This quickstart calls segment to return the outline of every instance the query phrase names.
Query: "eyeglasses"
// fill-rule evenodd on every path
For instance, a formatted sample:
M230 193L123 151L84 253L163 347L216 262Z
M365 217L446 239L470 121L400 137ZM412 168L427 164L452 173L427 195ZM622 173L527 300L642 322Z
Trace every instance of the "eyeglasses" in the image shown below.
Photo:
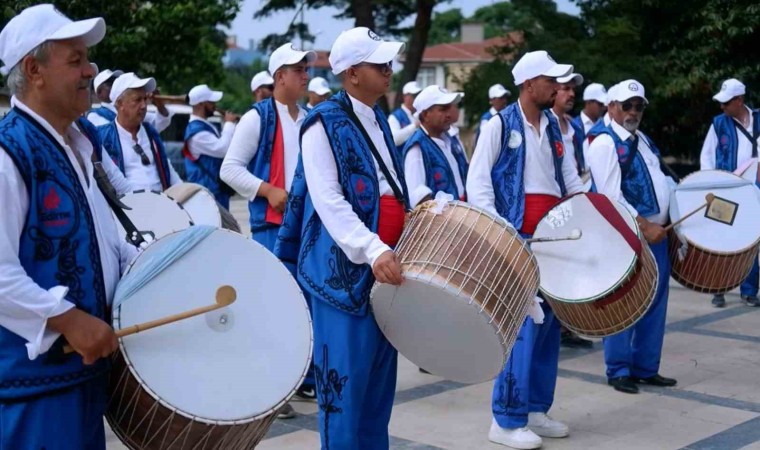
M357 67L366 66L371 67L380 73L385 75L386 74L392 73L393 69L392 61L385 63L360 63L353 67Z
M643 103L637 103L635 104L631 102L625 102L621 104L621 105L623 112L627 112L634 108L636 112L643 112L646 107L647 106Z
M152 163L148 157L145 153L141 146L137 143L133 146L133 150L140 156L142 165L147 166L148 166Z

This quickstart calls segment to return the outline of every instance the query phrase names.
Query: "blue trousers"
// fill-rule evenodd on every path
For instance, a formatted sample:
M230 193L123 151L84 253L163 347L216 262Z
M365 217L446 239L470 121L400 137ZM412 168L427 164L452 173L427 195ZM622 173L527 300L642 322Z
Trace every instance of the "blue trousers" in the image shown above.
M758 287L760 280L760 268L756 257L750 273L741 285L740 290L741 295L750 297L758 295Z
M665 330L666 316L669 289L670 265L668 254L668 243L667 239L657 244L649 244L657 263L659 284L651 307L636 324L621 332L604 339L604 355L607 368L606 372L607 378L615 378L623 376L646 378L656 375L659 371L660 361Z
M553 312L545 301L541 306L545 315L543 324L535 324L531 318L525 319L505 368L495 380L492 397L492 411L495 419L500 427L512 429L526 426L529 413L536 412L547 413L553 403L557 377L560 342L560 325Z
M319 409L319 427L322 450L387 450L389 446L388 427L395 393L397 370L397 352L384 336L378 326L372 313L365 316L356 316L340 311L319 298L312 303L312 312L314 324L314 359Z
M100 377L62 391L25 401L11 402L0 402L0 450L20 450L24 449L37 450L105 450L105 436L103 420L107 401L107 377Z

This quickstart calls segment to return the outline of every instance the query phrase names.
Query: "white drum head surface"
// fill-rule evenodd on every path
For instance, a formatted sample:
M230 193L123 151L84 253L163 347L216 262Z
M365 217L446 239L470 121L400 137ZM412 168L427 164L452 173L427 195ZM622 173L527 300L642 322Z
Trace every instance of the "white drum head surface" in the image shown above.
M178 204L165 194L153 191L136 191L122 196L120 201L132 209L123 211L143 235L150 231L156 240L173 232L184 230L193 224L189 214ZM120 236L126 236L126 231L114 215Z
M213 195L204 186L187 183L180 183L169 188L164 192L169 196L175 199L174 192L188 185L200 188L190 198L181 203L182 207L187 211L195 225L206 225L213 226L218 228L222 228L222 220L218 205Z
M506 349L502 336L497 333L496 324L489 323L491 319L487 311L480 313L480 305L469 300L464 294L458 295L453 285L445 290L425 275L405 274L405 282L400 286L376 283L372 295L372 305L375 317L380 329L395 348L414 364L444 378L463 383L477 383L493 379L500 373L506 362Z
M255 241L228 230L215 230L208 238L201 242L114 310L114 328L119 329L215 303L215 290L222 285L230 285L237 290L237 300L229 307L122 338L121 349L133 375L160 401L185 416L208 423L223 423L254 420L267 414L286 400L302 382L310 361L312 346L312 330L309 310L296 281L276 257ZM134 270L150 258L161 254L163 248L180 234L172 234L152 244L136 258L129 270Z
M584 194L571 197L556 206L537 224L534 238L545 237L565 237L571 235L573 230L578 229L582 232L581 239L530 244L538 263L540 276L540 287L543 292L554 298L569 302L581 302L590 301L605 295L630 274L636 264L636 255L627 242L598 211ZM638 229L634 219L624 206L613 201L614 206L632 230L638 234Z
M706 218L704 209L690 217L676 227L677 233L697 246L716 253L734 253L745 250L756 244L760 236L760 190L751 182L742 186L730 187L720 187L720 184L743 182L741 177L725 171L711 170L693 173L682 180L678 188L704 185L704 187L694 190L676 190L671 199L670 215L673 221L687 214L705 203L706 194L711 193L718 197L726 199L739 205L732 225Z

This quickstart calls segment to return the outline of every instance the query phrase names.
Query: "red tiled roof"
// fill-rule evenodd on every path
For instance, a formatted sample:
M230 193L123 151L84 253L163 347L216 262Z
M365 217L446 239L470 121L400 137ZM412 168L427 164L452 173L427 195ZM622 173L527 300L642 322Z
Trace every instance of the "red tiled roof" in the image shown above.
M440 44L426 48L423 54L422 62L486 62L491 61L495 58L489 50L493 47L505 46L511 43L515 43L519 42L523 39L519 33L511 33L506 37L495 37L481 42L473 43L452 43Z

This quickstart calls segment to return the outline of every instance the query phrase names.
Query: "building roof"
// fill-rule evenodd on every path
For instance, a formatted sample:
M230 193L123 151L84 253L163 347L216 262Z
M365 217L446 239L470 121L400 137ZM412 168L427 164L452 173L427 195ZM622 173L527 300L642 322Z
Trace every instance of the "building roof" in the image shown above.
M510 33L508 36L491 38L481 42L467 43L450 43L440 44L428 47L424 50L422 61L423 63L444 62L468 62L479 63L494 61L494 56L490 50L495 47L504 47L511 44L516 44L522 42L522 35L519 33Z

